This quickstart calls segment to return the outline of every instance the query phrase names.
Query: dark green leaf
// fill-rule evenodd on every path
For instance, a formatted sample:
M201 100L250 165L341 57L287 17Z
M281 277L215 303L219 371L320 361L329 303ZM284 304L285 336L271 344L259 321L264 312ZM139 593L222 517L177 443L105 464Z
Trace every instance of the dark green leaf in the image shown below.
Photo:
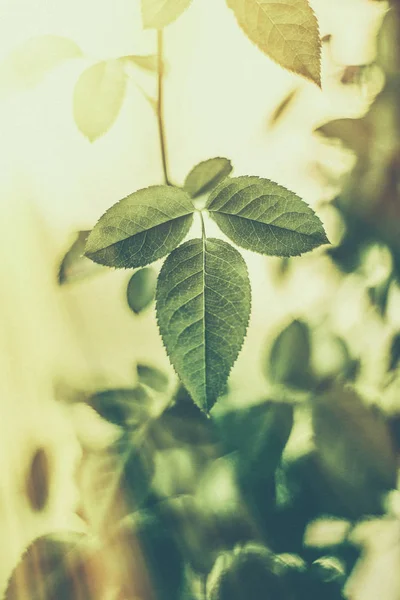
M389 371L393 371L397 369L400 359L400 333L396 333L393 337L390 348Z
M195 239L187 242L172 253L165 262L159 276L156 295L158 324L167 352L176 371L195 402L206 413L212 408L228 378L231 369L238 355L244 340L250 313L251 293L247 270L244 260L236 250L227 243L217 239Z
M157 513L143 510L134 513L124 518L118 527L113 537L113 541L121 551L118 568L120 572L119 580L122 585L124 598L139 598L157 600L177 600L183 581L183 558L173 536L161 517Z
M283 67L312 81L321 86L321 45L318 22L308 0L227 0L228 5L234 12L239 24L250 39L254 43L271 58Z
M147 267L134 273L128 282L127 291L127 301L130 308L135 314L139 314L147 308L153 301L155 297L157 275L153 268Z
M94 263L84 256L85 247L90 231L79 231L75 240L65 255L60 266L58 276L58 281L60 285L77 282L91 276L102 272L102 267Z
M383 510L382 499L384 492L396 487L397 461L389 429L382 415L376 407L369 406L350 388L343 388L339 386L329 392L314 399L312 407L312 414L315 444L317 449L320 467L324 473L326 484L330 489L330 493L339 499L345 516L359 516L364 513L379 513Z
M284 578L284 565L265 547L254 544L239 548L232 552L221 554L218 558L207 580L207 600L255 600L261 598L265 600L290 600L294 597Z
M275 340L270 351L269 359L265 372L267 377L274 383L302 389L308 389L312 383L311 364L310 366L311 354L311 340L309 327L305 322L298 320L294 320L291 324L282 331Z
M377 285L368 288L368 294L370 302L375 306L380 316L383 318L386 316L390 289L393 279L393 275L391 274Z
M146 365L138 362L137 366L137 370L138 378L141 384L145 385L156 391L161 393L166 391L168 387L169 380L166 374L162 371L152 366Z
M244 176L223 181L211 194L207 206L211 216L227 236L238 245L258 253L277 256L293 256L302 254L328 242L322 223L311 208L294 193L271 181L257 177Z
M274 473L289 437L293 423L293 406L287 403L282 403L271 401L267 401L255 405L229 411L219 416L215 420L224 450L228 453L237 452L242 472L255 477L265 477Z
M184 188L193 199L210 191L231 173L233 167L229 159L217 157L201 162L192 169L185 180Z
M161 29L173 22L190 6L192 0L141 0L143 27L148 28Z
M87 399L87 404L93 408L101 417L116 425L133 427L138 424L147 416L149 409L150 399L145 389L141 385L134 388L123 388L100 391L95 393Z
M175 248L181 242L188 232L192 223L194 207L188 194L183 190L169 186L153 186L138 191L125 198L110 208L100 219L89 236L86 247L86 255L94 261L104 265L119 268L135 268L144 266L165 256Z

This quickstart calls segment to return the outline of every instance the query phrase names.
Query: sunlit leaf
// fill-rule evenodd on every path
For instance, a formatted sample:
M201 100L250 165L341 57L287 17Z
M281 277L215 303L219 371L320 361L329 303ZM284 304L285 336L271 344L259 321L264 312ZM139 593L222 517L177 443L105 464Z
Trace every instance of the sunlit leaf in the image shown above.
M142 69L148 71L155 73L158 68L158 59L157 55L132 55L125 57L125 60L131 62Z
M308 0L227 0L228 5L234 12L239 24L247 35L260 49L281 66L314 82L320 86L321 82L321 45L318 22Z
M141 0L143 27L148 28L161 29L173 22L190 6L192 0Z
M211 194L207 206L211 216L225 234L236 244L250 250L263 254L278 256L293 256L302 254L328 242L324 229L320 220L311 208L295 194L270 180L244 176L223 181Z
M141 363L137 363L137 372L138 378L141 384L145 385L154 390L161 393L166 391L168 389L169 381L168 376L162 371L156 367Z
M192 169L185 180L184 189L189 193L191 197L195 198L208 192L216 186L231 173L233 167L229 159L217 157L201 162Z
M136 271L129 280L127 288L127 301L130 308L135 314L139 314L149 307L155 297L157 275L153 268L146 267L146 268Z
M82 52L75 42L67 38L58 36L48 35L44 35L28 39L10 54L0 65L0 82L6 85L28 87L36 85L52 70L66 61L72 59L77 58L82 56Z
M159 275L156 297L156 305L158 322L163 341L173 366L195 402L206 413L212 408L228 378L230 370L238 355L244 340L250 313L250 286L246 266L240 254L227 243L217 239L200 240L196 239L187 242L174 251L167 259Z
M58 281L60 285L72 283L80 281L99 273L104 272L103 269L84 256L85 247L90 231L79 231L75 240L64 256L59 269L58 277Z
M92 142L107 132L117 119L124 101L126 89L126 77L123 60L110 60L97 63L86 69L80 76L75 86L73 102L74 119L80 131Z
M118 268L135 268L144 266L163 257L173 250L181 242L188 232L192 223L194 207L187 193L180 189L169 186L152 186L138 191L130 195L111 207L100 219L92 231L87 242L85 254L94 261L101 264Z
M308 389L312 383L311 358L311 340L309 326L304 322L299 320L295 320L281 332L275 340L270 351L269 359L266 365L265 373L267 377L274 383L285 385L296 388L304 389Z

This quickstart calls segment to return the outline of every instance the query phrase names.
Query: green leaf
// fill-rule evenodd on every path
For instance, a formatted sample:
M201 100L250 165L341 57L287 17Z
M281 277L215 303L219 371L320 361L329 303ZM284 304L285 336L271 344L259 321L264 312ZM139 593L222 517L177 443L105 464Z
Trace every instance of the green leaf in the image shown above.
M75 42L67 38L58 36L48 35L41 36L30 38L14 50L5 60L0 63L0 82L2 87L9 87L18 89L22 89L36 85L50 72L65 61L77 58L82 56L82 52Z
M128 283L127 290L127 300L129 307L135 314L139 314L145 310L153 302L155 295L157 275L154 269L148 267L138 271L133 274Z
M230 174L233 168L229 159L217 157L201 162L190 171L185 181L184 188L190 195L193 199L208 192L215 187Z
M99 273L104 272L101 266L97 265L84 256L84 252L87 239L91 231L81 231L78 232L75 240L66 253L63 258L59 269L58 278L59 285L63 285L77 282Z
M122 388L100 391L90 396L87 400L87 404L93 408L101 417L116 425L133 427L146 418L148 414L149 396L146 391L141 385L134 388Z
M163 257L172 251L184 238L188 232L192 223L194 207L187 193L181 189L169 186L152 186L133 193L110 208L100 219L89 236L85 254L95 262L108 266L119 268L138 268L153 262Z
M143 24L144 28L148 28L161 29L173 22L190 6L192 0L141 0L142 16Z
M211 409L221 392L242 346L245 336L250 313L251 293L246 265L240 254L227 243L217 239L200 240L195 239L187 242L173 252L165 262L159 276L156 295L156 305L159 328L170 360L180 378L195 402L206 413Z
M309 327L305 322L298 320L294 320L291 324L282 331L275 340L270 351L269 360L267 364L266 375L273 383L281 384L296 388L305 389L309 389L312 382L311 365L311 340Z
M161 393L166 392L168 388L169 382L168 376L162 371L152 366L146 365L141 363L137 363L137 372L138 378L141 384L149 387L155 391Z
M227 0L228 5L234 12L239 24L251 41L257 45L260 49L281 66L314 82L319 86L321 85L321 45L318 22L308 0Z
M396 333L393 337L391 342L390 349L390 356L388 368L389 371L393 371L397 369L400 361L400 333Z
M258 253L276 256L293 256L302 254L328 242L322 223L311 208L294 193L268 179L244 176L223 181L211 194L207 206L211 216L222 230L235 244Z
M158 59L157 55L129 55L131 56L124 57L125 61L131 62L142 69L154 73L158 70Z
M80 131L92 142L107 132L117 119L124 100L126 89L126 77L123 60L115 59L96 63L84 71L80 76L76 84L74 91L73 105L74 119Z
M231 410L218 416L215 420L224 450L228 453L238 452L238 466L241 473L252 478L272 476L277 467L293 426L293 406L288 403L268 401L239 409Z

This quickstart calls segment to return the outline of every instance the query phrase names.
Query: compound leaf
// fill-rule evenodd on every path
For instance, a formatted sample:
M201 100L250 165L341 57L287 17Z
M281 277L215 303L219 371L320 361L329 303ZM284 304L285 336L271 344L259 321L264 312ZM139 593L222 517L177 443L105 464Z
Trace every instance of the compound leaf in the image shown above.
M217 157L200 162L190 171L185 181L184 188L190 195L193 199L203 194L208 192L216 186L232 172L232 166L231 161L225 158Z
M148 28L161 29L173 22L190 6L192 0L141 0L142 18L144 28Z
M246 266L242 257L234 248L222 240L214 239L195 239L187 242L178 248L168 257L161 270L158 281L156 296L156 305L159 328L170 360L180 378L195 402L206 413L211 409L224 387L244 340L250 314L251 296L250 285Z
M329 243L320 220L311 208L294 193L268 179L244 176L223 181L211 194L207 206L211 216L222 230L235 244L258 253L276 256L295 256L311 250L324 243Z
M79 78L74 89L73 109L75 121L80 131L92 142L106 133L117 119L124 100L126 88L126 77L123 60L115 59L96 63L84 71Z
M153 262L163 257L173 250L183 239L189 231L192 222L194 207L187 193L177 188L169 186L152 186L133 193L110 208L100 219L92 231L87 242L85 254L95 262L108 266L119 268L137 268Z
M233 10L239 24L251 41L279 65L320 85L321 85L321 45L318 22L308 0L227 0L228 6Z

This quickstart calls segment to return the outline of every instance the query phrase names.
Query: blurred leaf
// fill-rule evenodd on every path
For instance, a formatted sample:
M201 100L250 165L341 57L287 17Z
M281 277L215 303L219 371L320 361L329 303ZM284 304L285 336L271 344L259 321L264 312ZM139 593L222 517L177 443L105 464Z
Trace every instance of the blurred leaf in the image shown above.
M391 274L381 282L375 286L369 287L367 291L370 302L375 306L379 314L383 318L385 318L387 310L389 294L390 289L393 279L393 275Z
M171 362L183 383L200 409L208 413L218 398L227 380L231 369L238 356L246 334L250 311L251 293L246 264L240 254L231 246L220 239L192 239L173 251L163 265L158 280L156 298L157 317L161 335Z
M158 69L158 59L157 55L131 55L123 58L127 61L131 62L142 69L148 71L155 73Z
M328 242L322 223L313 210L294 193L267 179L245 176L225 180L212 192L207 204L210 215L221 229L235 244L258 253L276 256L293 256L302 254Z
M83 593L87 600L98 598L95 592L100 590L101 583L98 578L95 582L89 570L88 550L82 542L86 539L84 534L74 532L68 533L62 533L48 534L37 538L28 546L9 580L4 598L6 600L20 600L28 597L33 600L73 600Z
M154 449L147 435L147 423L145 422L133 432L127 432L106 450L101 452L93 453L83 465L81 477L81 504L86 519L97 532L108 533L119 519L136 510L146 501L151 491L151 486L154 473Z
M262 546L248 545L233 552L221 554L218 558L207 580L207 600L247 600L260 598L261 591L263 600L291 600L293 596L284 578L284 567L276 557L266 548Z
M400 333L396 333L393 337L391 342L390 351L390 356L388 370L391 371L395 371L399 365L400 357Z
M122 584L123 598L150 598L154 600L177 600L183 583L183 571L184 563L182 555L171 533L158 512L140 511L127 516L119 525L113 537L113 542L122 550L118 567Z
M366 513L380 513L383 507L381 498L385 492L396 487L397 461L389 429L387 424L377 408L367 406L354 391L349 388L338 387L328 393L315 398L312 405L312 415L315 443L320 463L328 482L331 486L331 493L336 496L342 505L345 512L344 516L359 516Z
M293 406L287 403L280 403L272 401L265 402L227 412L214 419L219 433L222 445L226 453L237 452L241 472L248 477L267 477L274 473L279 462L293 426Z
M161 29L173 22L190 6L192 0L141 0L143 27L148 28Z
M58 282L60 285L78 282L88 277L102 272L102 268L94 263L84 256L85 245L90 231L79 231L75 240L63 258L59 269L58 278Z
M309 327L304 321L299 320L295 320L281 332L275 340L270 351L269 360L266 365L265 374L273 383L301 389L309 389L314 383L311 367L311 337Z
M144 387L140 385L134 388L123 388L100 391L90 396L87 400L87 404L93 408L101 417L114 424L124 427L128 426L133 427L141 423L147 417L149 410L150 398Z
M189 173L185 181L184 188L193 199L208 192L218 185L222 180L229 176L233 168L230 160L218 157L203 161L196 165Z
M2 85L14 87L30 87L36 85L52 70L66 61L72 59L77 58L82 56L82 50L71 40L64 37L49 35L44 35L28 39L22 44L0 63L0 81Z
M271 115L269 119L269 127L276 126L279 121L285 116L295 100L298 96L300 89L299 87L295 87L290 91L278 105Z
M86 255L95 262L117 268L135 268L145 266L165 256L180 244L188 232L192 223L194 207L189 196L185 191L171 186L159 185L139 190L123 199L108 210L100 219L89 236L86 246Z
M29 501L30 506L33 511L40 512L45 510L49 502L50 490L50 479L51 475L50 462L48 453L43 447L39 447L33 455L30 465L29 471L26 476L26 495Z
M155 298L157 274L153 268L147 267L136 271L129 280L127 288L127 300L129 307L135 314L139 314L145 310L153 302Z
M239 24L251 41L257 45L260 49L281 66L321 86L321 45L318 22L314 13L307 0L239 0L227 0L228 5L234 12Z
M152 366L146 365L147 364L138 363L136 367L137 369L138 378L141 384L147 386L155 391L160 393L164 392L168 389L169 381L168 376L162 371Z
M85 70L80 76L75 86L73 103L74 119L80 131L92 142L106 133L116 121L122 107L126 90L126 78L123 60L116 59L96 63Z

